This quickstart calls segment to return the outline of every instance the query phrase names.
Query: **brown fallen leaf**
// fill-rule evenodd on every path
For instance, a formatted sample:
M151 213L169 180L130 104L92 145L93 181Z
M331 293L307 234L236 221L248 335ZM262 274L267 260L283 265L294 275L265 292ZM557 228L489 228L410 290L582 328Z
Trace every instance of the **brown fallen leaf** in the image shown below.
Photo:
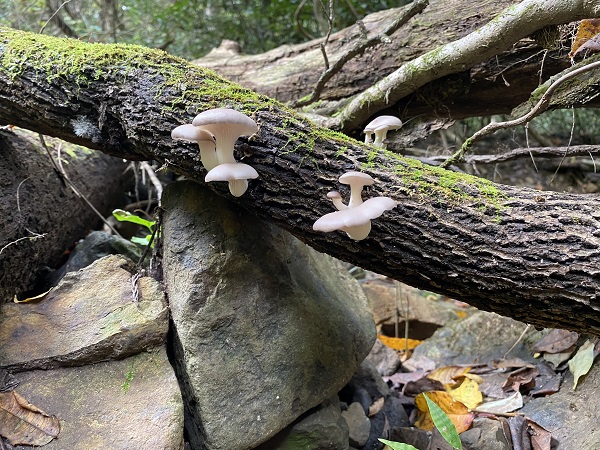
M585 19L580 21L576 35L573 41L569 55L570 59L574 57L576 53L578 53L581 46L585 43L591 39L600 32L600 19L595 18L593 19Z
M413 339L399 338L391 337L379 334L377 337L383 344L397 351L401 351L412 350L418 346L422 341Z
M536 352L559 353L570 349L577 341L580 335L576 332L559 329L554 329L538 342L536 344L533 349Z
M29 402L15 391L0 393L0 436L7 438L11 445L21 445L40 446L45 445L52 441L60 432L60 422L56 416L51 416Z
M551 450L551 438L552 436L550 432L532 420L528 418L527 419L529 429L529 433L531 437L532 450Z
M529 391L535 387L535 379L539 373L538 369L536 368L523 367L514 371L510 373L506 381L502 387L506 392L511 390L518 391L522 390Z
M370 407L369 405L368 413L368 417L372 417L378 413L383 408L385 401L385 397L381 397L375 401Z

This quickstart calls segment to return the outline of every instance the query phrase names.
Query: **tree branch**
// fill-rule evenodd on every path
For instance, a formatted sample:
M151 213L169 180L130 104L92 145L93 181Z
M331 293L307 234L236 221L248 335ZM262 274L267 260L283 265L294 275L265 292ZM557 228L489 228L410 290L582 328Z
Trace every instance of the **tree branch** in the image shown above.
M322 73L310 95L294 102L293 106L299 108L311 104L318 100L327 82L337 73L341 70L346 63L356 56L362 54L365 50L378 44L384 42L384 38L388 37L396 31L402 26L407 23L409 19L422 11L428 4L428 0L415 0L402 10L394 21L384 30L380 33L369 38L359 36L358 40L355 45L340 57L334 64L330 66L327 59L324 46L320 46L326 59L326 70ZM327 40L330 37L328 32Z
M437 48L407 63L391 74L357 96L342 110L336 119L326 122L331 128L348 131L356 128L374 114L394 104L427 83L450 74L464 71L511 47L515 42L548 25L560 24L600 15L600 4L583 0L525 0L506 9L494 19L474 32L460 39Z
M480 307L535 324L583 330L600 334L599 308L600 224L598 197L536 191L495 184L479 178L427 166L319 127L279 103L229 82L211 72L159 51L133 46L88 44L68 39L58 39L0 28L0 124L11 123L130 159L155 159L203 185L206 172L199 161L197 146L170 139L170 131L177 126L188 122L200 111L216 107L232 107L253 117L260 127L256 135L238 140L236 157L257 169L260 178L251 181L247 193L237 199L230 196L226 183L205 183L210 189L268 221L286 229L320 251L421 288L439 292ZM366 196L388 195L398 202L398 206L373 222L372 234L364 241L352 241L343 233L317 233L311 227L319 217L334 210L326 192L337 189L348 195L337 179L346 170L362 170L376 179Z

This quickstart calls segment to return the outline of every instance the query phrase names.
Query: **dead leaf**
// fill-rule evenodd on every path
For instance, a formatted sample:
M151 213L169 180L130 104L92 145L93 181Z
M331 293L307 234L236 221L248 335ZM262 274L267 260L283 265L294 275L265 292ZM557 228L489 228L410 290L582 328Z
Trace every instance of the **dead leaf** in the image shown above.
M426 395L439 406L449 418L454 425L459 434L469 428L475 415L462 403L454 399L449 393L442 391L429 391ZM418 412L418 420L415 424L418 428L430 431L435 428L426 401L421 393L415 398L415 402Z
M469 366L446 366L433 370L427 377L427 378L439 381L446 387L452 387L457 384L455 379L465 375L472 368Z
M26 298L22 300L18 300L17 295L14 296L13 302L16 303L37 303L43 300L46 295L51 292L53 288L50 288L49 290L41 294L32 297Z
M413 339L400 338L390 337L383 335L377 335L378 339L385 345L397 351L401 351L412 350L418 346L422 341Z
M553 370L548 363L543 361L536 365L539 374L535 379L535 386L529 393L530 395L535 397L551 395L559 391L560 386L562 379L561 375Z
M479 389L479 384L475 380L465 377L461 383L458 387L449 391L450 394L454 399L459 401L469 408L469 411L473 409L483 401L483 396Z
M381 397L378 399L369 407L368 412L368 417L371 417L377 414L383 408L385 401L385 397Z
M537 368L533 367L524 367L514 371L510 373L506 381L502 387L506 392L511 390L518 391L522 390L529 391L535 387L535 378L539 373Z
M493 360L491 363L492 367L500 369L506 369L526 367L534 367L534 365L526 362L519 358L515 357L509 359Z
M532 450L551 450L551 438L552 436L550 432L532 420L528 418L527 419L529 429L529 433L531 437Z
M60 423L56 416L51 416L29 402L15 391L0 393L0 436L7 438L12 445L20 445L41 446L47 444L57 437L60 431Z
M571 348L577 341L580 335L576 332L559 329L553 329L534 346L533 350L537 352L558 353L563 352Z
M503 414L507 413L512 412L523 407L523 399L521 394L518 390L510 396L506 398L498 400L487 402L480 405L474 410L477 412L481 412L493 414Z
M587 374L591 368L596 355L594 350L595 342L588 339L579 349L573 358L568 363L570 370L574 377L573 391L575 390L580 377Z
M445 390L444 385L436 380L432 380L426 377L418 379L420 380L407 382L402 391L403 395L410 395L415 396L423 392L426 392L440 390Z
M595 18L593 19L585 19L580 21L575 38L572 43L571 50L568 57L572 58L580 51L580 47L584 45L587 41L591 39L599 33L600 33L600 19Z

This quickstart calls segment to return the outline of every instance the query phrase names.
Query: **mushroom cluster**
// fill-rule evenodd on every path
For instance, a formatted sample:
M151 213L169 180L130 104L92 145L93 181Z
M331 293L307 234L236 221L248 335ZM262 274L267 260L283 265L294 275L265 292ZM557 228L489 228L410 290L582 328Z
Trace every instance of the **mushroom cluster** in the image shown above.
M380 116L371 121L365 128L363 132L365 133L365 143L372 143L376 146L385 149L388 145L384 142L388 131L392 130L396 130L402 127L402 121L398 118L393 116L383 115L385 116ZM376 136L373 142L373 134Z
M387 210L393 209L398 203L388 197L374 197L362 202L362 188L367 185L371 185L375 182L369 175L360 172L352 171L340 176L339 182L350 186L350 197L348 205L344 204L338 191L330 191L327 196L338 210L334 212L327 214L316 221L313 226L314 231L329 232L342 229L351 239L361 240L367 237L371 229L371 220L376 219Z
M216 181L227 181L232 195L239 197L246 192L248 185L248 180L257 178L258 174L254 168L246 164L238 162L234 159L234 144L239 137L251 135L258 131L257 124L250 118L244 114L230 108L217 108L202 112L193 119L192 123L179 126L172 130L171 135L172 139L179 139L197 143L199 147L201 160L208 172L205 178L205 182Z

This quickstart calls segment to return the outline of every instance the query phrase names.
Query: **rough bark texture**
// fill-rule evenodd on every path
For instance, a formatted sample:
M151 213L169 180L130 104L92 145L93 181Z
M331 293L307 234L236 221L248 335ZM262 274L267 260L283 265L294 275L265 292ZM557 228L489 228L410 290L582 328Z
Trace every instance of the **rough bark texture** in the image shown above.
M14 295L33 288L33 284L40 274L40 267L46 266L53 267L60 261L63 253L98 225L99 217L63 183L52 167L48 156L35 134L14 131L0 131L0 218L0 302L12 301ZM95 207L106 214L119 202L126 185L123 174L126 164L121 160L97 152L81 151L86 149L64 148L62 154L65 170L73 182ZM48 139L48 147L54 152L54 143ZM44 236L34 239L34 232Z
M270 222L288 230L318 250L418 287L446 294L479 307L539 325L555 326L600 333L600 276L600 213L598 197L551 193L509 187L428 166L365 145L343 135L321 129L281 105L162 52L133 47L92 45L70 40L60 40L0 29L0 121L39 129L121 157L160 160L179 173L203 184L204 174L195 145L175 142L170 138L171 128L189 122L198 111L226 105L251 114L260 127L254 136L237 140L237 158L256 168L260 176L242 197L232 200ZM399 202L398 207L374 221L371 235L363 241L352 241L343 233L315 233L311 227L317 218L334 210L325 193L336 188L348 196L336 179L348 169L362 169L378 181L365 196L389 195ZM215 192L230 197L225 183L206 183ZM88 124L85 132L74 130L73 120Z

